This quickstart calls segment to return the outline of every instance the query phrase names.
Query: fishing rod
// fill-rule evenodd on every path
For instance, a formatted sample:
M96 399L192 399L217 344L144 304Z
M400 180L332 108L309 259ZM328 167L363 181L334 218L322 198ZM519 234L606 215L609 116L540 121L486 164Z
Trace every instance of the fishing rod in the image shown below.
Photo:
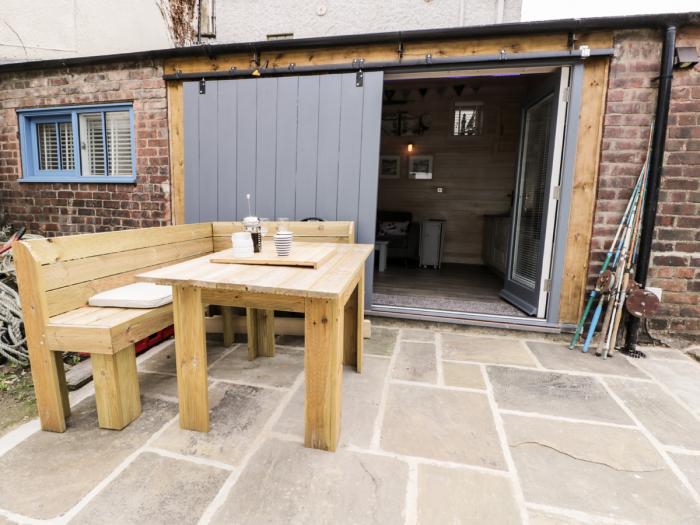
M640 175L636 183L631 197L628 202L620 223L618 227L603 264L599 275L605 274L613 256L617 249L618 240L623 229L629 213L630 213L635 196L640 189L642 180ZM575 332L569 345L569 349L574 349L579 340L582 333L585 322L589 314L596 297L603 293L600 287L601 283L597 282L595 288L590 292L589 297L582 314L577 325Z
M625 303L632 280L631 279L634 270L633 263L636 256L641 230L641 219L644 207L644 202L648 176L648 168L644 173L645 178L640 196L640 203L637 211L632 235L630 251L625 262L625 271L617 293L613 321L602 352L604 359L614 354L615 345L623 313L623 307ZM650 149L648 149L645 166L649 166Z

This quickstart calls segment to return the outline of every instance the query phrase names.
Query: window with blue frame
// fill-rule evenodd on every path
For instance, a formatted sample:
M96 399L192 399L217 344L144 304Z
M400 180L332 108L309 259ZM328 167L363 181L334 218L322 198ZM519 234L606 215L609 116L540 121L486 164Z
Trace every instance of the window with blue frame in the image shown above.
M23 171L22 182L94 182L133 183L136 177L135 162L133 107L130 103L19 110Z

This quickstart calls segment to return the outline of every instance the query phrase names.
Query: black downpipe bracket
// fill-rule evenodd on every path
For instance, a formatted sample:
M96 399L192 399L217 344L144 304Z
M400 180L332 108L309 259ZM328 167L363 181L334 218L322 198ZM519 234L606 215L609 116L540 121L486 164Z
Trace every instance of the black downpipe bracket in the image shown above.
M673 24L666 27L662 50L661 67L657 97L657 103L648 178L648 185L644 205L644 213L637 261L634 279L644 287L646 284L650 262L662 170L671 94L676 36L676 28ZM622 352L633 357L646 357L643 352L636 350L640 325L640 319L630 315L627 326L625 347Z

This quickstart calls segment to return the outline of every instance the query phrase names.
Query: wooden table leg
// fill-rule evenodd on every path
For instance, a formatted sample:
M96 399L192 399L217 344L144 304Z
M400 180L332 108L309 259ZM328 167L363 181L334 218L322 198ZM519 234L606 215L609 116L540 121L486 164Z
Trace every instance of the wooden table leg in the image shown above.
M201 288L173 286L173 300L176 346L176 357L180 428L208 432L209 428L209 417L206 346L204 313L201 296Z
M274 357L275 353L274 330L274 310L246 308L247 317L248 359L253 361L257 356L268 357Z
M225 347L229 347L233 344L234 340L233 315L233 308L229 306L221 306L222 313L223 327L223 343Z
M307 298L305 307L305 446L335 452L340 432L342 385L343 306L334 300Z
M364 273L362 273L353 293L349 298L345 306L344 325L343 365L354 365L359 374L362 370L363 346L364 293Z

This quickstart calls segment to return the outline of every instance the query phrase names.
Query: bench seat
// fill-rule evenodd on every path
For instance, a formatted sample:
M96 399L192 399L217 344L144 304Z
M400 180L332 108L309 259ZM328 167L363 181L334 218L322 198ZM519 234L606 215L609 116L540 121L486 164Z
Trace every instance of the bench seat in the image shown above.
M85 306L50 318L46 329L48 345L51 351L74 352L84 352L94 354L114 354L156 332L173 324L173 305L169 304L157 308L143 309Z

